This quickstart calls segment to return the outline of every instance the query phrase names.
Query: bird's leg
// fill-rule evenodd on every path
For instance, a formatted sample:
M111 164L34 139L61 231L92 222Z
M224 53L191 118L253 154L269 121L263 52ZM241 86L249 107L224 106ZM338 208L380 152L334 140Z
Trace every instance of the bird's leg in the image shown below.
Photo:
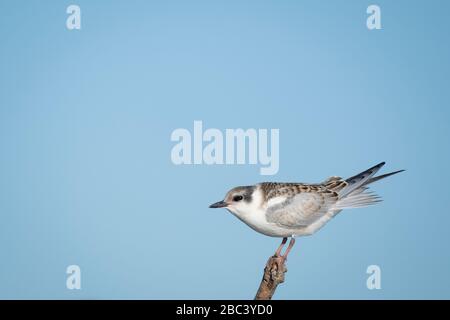
M275 254L276 258L277 257L281 255L281 252L283 248L287 241L287 239L288 238L284 237L280 245L276 251Z
M295 242L295 238L293 237L292 237L289 243L288 247L285 252L283 256L282 256L284 260L286 260L289 253L293 246L294 246Z
M284 237L281 243L277 249L273 258L274 260L274 262L277 268L277 270L281 270L284 268L282 268L284 264L285 259L284 256L281 255L281 252L283 248L287 241L287 237ZM270 259L269 260L270 262Z

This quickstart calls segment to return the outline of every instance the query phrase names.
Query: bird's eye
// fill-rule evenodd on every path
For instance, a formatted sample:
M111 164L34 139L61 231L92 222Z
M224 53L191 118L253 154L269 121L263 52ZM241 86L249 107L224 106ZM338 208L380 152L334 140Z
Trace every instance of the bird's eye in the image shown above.
M238 195L233 197L233 201L237 201L235 202L240 201L244 198L243 197L242 195Z

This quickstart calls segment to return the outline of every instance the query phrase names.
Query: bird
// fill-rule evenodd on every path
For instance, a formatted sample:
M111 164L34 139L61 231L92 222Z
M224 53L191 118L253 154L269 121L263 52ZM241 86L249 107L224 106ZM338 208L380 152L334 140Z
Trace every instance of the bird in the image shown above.
M274 255L284 262L295 243L295 238L314 234L344 209L365 207L382 201L380 197L370 190L368 186L375 182L404 171L400 170L376 176L375 175L386 163L382 162L358 174L346 179L336 176L332 176L320 183L294 183L264 182L248 186L238 186L228 191L224 199L209 206L211 208L225 208L240 220L256 231L267 236L283 238ZM283 255L281 255L282 250L287 242L288 238L291 238L288 246Z

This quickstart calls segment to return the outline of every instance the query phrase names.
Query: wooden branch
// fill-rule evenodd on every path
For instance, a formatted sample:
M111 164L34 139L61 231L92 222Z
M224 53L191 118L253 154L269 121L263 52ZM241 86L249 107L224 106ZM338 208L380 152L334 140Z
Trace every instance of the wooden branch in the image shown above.
M267 262L261 282L258 290L255 297L255 300L270 300L275 292L276 289L279 284L284 282L287 269L285 265L285 259L279 256L271 256Z

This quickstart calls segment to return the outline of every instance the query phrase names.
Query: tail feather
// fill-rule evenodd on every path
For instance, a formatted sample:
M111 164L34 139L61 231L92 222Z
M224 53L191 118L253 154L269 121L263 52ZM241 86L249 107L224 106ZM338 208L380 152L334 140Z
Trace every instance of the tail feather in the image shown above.
M367 181L368 182L364 184L367 185L377 181L393 175L402 172L406 171L404 170L398 170L393 172L381 175L374 177L373 177Z
M344 198L338 201L335 205L335 209L339 209L339 210L347 208L357 208L364 207L378 203L382 201L382 200L377 194L370 192L364 192L356 196L351 195Z
M347 208L355 208L369 206L381 202L381 198L373 192L369 191L367 185L390 176L405 171L401 170L385 174L374 177L375 173L386 163L383 162L359 174L345 180L347 185L338 192L340 198L335 205L335 209L340 210Z
M375 192L369 191L367 187L360 187L345 197L338 200L334 207L340 210L347 208L356 208L363 207L378 203L382 201L381 197L378 196Z

